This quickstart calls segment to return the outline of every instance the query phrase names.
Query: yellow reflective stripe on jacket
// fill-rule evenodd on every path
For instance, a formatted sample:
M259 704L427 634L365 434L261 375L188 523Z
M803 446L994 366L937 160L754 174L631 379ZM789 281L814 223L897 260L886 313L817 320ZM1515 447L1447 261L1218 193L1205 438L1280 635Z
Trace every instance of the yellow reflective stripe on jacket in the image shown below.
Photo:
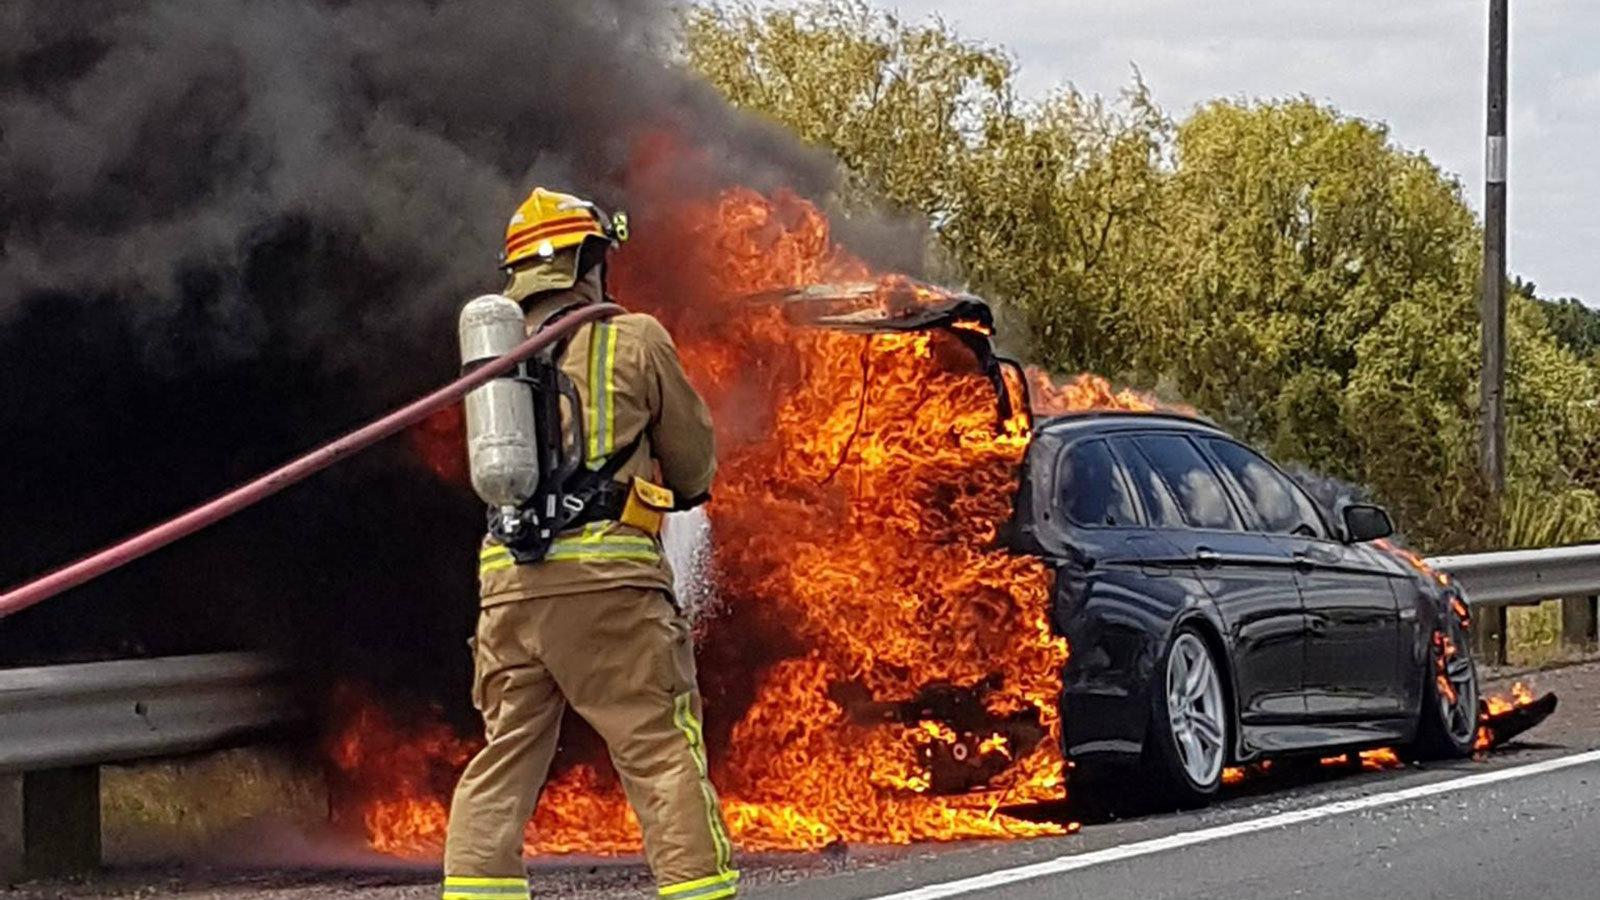
M558 537L551 546L544 560L564 561L583 560L632 560L655 562L660 561L660 549L653 538L626 534L610 534L606 531L615 522L604 521L587 524L581 534ZM480 576L496 571L513 567L517 563L508 548L498 545L489 545L480 551Z
M655 562L660 560L660 551L654 539L636 535L606 533L608 528L613 522L599 522L586 525L581 535L559 537L553 543L545 559L554 560L594 560L619 559Z
M691 692L683 692L674 698L674 722L686 738L700 777L699 782L703 800L705 805L708 825L716 850L718 877L730 875L735 882L739 874L731 868L731 843L724 829L714 791L708 779L709 766L705 755L702 726L693 712ZM687 893L679 895L685 900L699 900L712 894ZM718 897L731 895L721 893L713 895Z
M615 448L615 409L613 400L616 388L615 375L617 332L615 327L607 321L601 321L592 326L589 351L588 390L586 422L588 444L586 465L592 470L599 470Z
M490 545L480 550L480 566L479 571L480 577L485 574L514 566L516 562L508 549L499 545Z
M529 896L529 884L527 878L504 877L451 876L445 876L441 900L507 900L514 897L523 900Z
M738 871L729 870L710 877L664 886L658 890L659 897L675 900L715 900L719 898L734 896L737 892Z

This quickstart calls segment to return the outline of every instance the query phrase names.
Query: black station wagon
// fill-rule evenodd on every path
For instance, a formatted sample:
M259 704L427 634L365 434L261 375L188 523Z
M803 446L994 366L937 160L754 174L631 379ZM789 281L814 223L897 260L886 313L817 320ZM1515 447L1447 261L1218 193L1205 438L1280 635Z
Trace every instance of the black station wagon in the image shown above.
M1061 699L1064 751L1073 762L1075 786L1153 784L1180 802L1203 803L1219 788L1224 767L1268 756L1327 754L1392 744L1428 756L1467 756L1476 736L1478 690L1467 639L1467 607L1454 586L1414 565L1383 541L1393 530L1387 513L1376 506L1342 502L1330 518L1297 483L1268 459L1204 421L1168 414L1102 412L1062 416L1037 423L1009 533L1015 549L1042 557L1055 567L1052 623L1071 643ZM1104 777L1128 766L1140 767L1147 776L1136 779Z

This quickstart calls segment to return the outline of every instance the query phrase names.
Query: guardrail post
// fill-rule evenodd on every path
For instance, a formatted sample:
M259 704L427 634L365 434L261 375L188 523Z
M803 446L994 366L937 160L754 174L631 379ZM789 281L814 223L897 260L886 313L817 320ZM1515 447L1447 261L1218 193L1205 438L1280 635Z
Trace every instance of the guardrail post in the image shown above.
M0 774L0 880L23 873L23 836L22 774Z
M22 776L22 836L24 869L31 875L45 876L81 873L98 868L101 860L100 772L98 766L88 766L27 772Z
M1562 648L1569 651L1583 652L1594 647L1597 643L1597 603L1600 597L1591 596L1562 599Z
M1498 605L1481 605L1473 610L1473 628L1472 635L1474 656L1480 663L1493 666L1505 665L1507 660L1506 653L1507 606Z

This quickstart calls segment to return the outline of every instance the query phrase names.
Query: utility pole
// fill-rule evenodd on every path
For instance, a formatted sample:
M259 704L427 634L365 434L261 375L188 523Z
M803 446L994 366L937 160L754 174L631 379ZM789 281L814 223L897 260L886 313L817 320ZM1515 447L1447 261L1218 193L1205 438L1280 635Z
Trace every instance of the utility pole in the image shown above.
M1505 416L1504 393L1505 374L1507 153L1508 0L1490 0L1489 23L1484 247L1480 316L1482 323L1481 362L1481 415L1480 460L1483 473L1496 496L1503 492L1505 481Z

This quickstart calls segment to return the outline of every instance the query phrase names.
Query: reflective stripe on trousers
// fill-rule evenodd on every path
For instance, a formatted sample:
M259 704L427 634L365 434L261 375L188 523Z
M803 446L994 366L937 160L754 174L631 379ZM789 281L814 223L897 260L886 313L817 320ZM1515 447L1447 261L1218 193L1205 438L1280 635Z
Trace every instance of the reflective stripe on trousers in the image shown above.
M710 877L664 887L659 891L663 897L688 898L699 900L732 896L739 876L738 872L731 869L732 848L730 840L725 830L714 790L710 784L708 763L705 753L702 727L693 710L693 693L685 692L674 697L674 723L684 735L697 769L707 822L716 853L717 874Z
M441 895L442 900L517 900L526 900L529 896L529 884L526 877L494 877L454 876L446 875Z
M615 523L609 520L587 524L581 534L557 537L544 559L552 561L571 560L636 560L654 563L660 560L660 551L653 539L645 536L622 534L607 534L606 530ZM489 545L480 551L480 575L514 566L516 562L509 549L499 545Z
M737 895L739 872L730 870L713 876L661 887L658 892L660 897L672 900L716 900Z

